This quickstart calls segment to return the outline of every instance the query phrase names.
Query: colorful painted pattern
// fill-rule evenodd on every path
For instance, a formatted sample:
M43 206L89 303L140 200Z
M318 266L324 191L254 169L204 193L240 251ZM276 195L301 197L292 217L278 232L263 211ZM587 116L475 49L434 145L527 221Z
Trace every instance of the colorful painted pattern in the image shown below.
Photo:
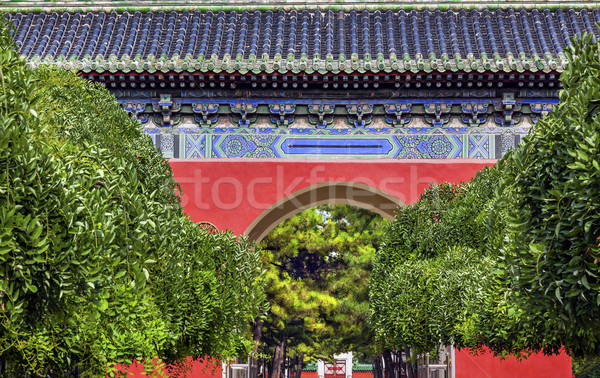
M144 131L149 134L157 146L167 158L201 159L206 158L387 158L410 159L451 159L458 158L499 159L509 150L515 148L529 131L529 127L502 128L498 127L479 128L425 127L421 128L337 129L318 130L320 129L242 128L210 128L180 129L148 128Z

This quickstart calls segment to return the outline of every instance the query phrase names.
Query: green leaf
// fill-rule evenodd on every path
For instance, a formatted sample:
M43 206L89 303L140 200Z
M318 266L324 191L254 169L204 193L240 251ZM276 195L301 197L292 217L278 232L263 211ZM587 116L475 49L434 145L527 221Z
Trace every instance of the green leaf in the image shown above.
M114 278L117 279L122 277L128 272L124 271L119 271L119 272L115 274Z
M581 150L577 150L577 154L579 158L585 161L587 161L589 160L589 156L585 152Z
M101 311L106 311L108 308L108 302L104 299L103 299L99 301L99 305L98 309Z
M590 286L588 282L587 277L588 276L584 275L581 280L582 285L588 289L590 289Z
M560 287L557 287L555 290L555 296L559 301L562 305L562 300Z
M543 243L531 243L533 244L529 244L529 248L535 253L543 253L545 246L545 244Z
M594 220L589 220L591 221L586 222L584 226L584 231L586 234L589 233L590 230L592 225L594 224Z

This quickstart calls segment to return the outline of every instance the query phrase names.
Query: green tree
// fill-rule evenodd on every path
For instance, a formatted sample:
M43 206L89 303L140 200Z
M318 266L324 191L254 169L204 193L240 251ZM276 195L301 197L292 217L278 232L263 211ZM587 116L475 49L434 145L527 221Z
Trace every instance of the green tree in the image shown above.
M488 320L482 327L485 341L496 351L505 350L518 352L524 349L554 353L564 347L575 355L600 353L600 118L600 68L598 46L591 35L585 35L564 51L570 63L560 76L564 89L559 92L560 102L555 110L538 122L518 150L506 159L515 168L506 171L499 188L501 194L492 214L500 214L506 218L507 231L500 258L500 274Z
M106 375L107 367L137 359L151 362L156 356L171 361L188 356L232 356L249 350L251 343L248 325L264 308L264 290L258 253L231 234L210 232L199 228L185 216L179 203L176 183L170 168L135 121L129 118L107 91L68 72L49 70L30 71L17 54L8 28L0 27L0 206L0 358L8 362L8 369L18 376L31 375L60 376L77 370L92 375Z
M563 348L573 355L597 355L600 351L600 214L597 208L600 201L600 48L591 35L583 35L581 41L575 41L564 51L570 63L560 77L565 88L559 92L560 103L555 110L538 122L517 150L509 154L493 168L484 170L468 183L458 186L434 186L428 189L416 204L404 208L386 231L385 247L376 256L371 283L371 302L378 341L390 346L408 344L425 350L440 342L472 347L486 346L499 354L518 354L540 351L548 354L557 353ZM441 278L462 275L464 282L461 286ZM462 253L465 264L457 265L448 260ZM463 298L451 295L457 289L468 292ZM450 319L438 316L440 312L459 315ZM453 289L435 293L435 288L445 285ZM468 280L469 275L479 275L480 280Z
M283 357L284 349L287 356L296 356L300 359L329 358L335 353L351 350L363 358L374 355L371 342L372 336L367 326L368 308L368 277L371 270L372 258L379 244L385 220L372 212L347 206L324 206L307 210L284 222L269 233L259 246L263 251L263 261L267 270L266 279L267 294L270 304L268 316L264 322L261 341L265 347L264 352L273 356L272 360L275 370Z
M484 305L492 278L491 272L494 267L496 245L499 241L498 234L489 231L489 209L495 198L495 189L502 172L498 166L480 171L470 182L462 184L435 184L426 189L417 202L401 209L386 229L383 246L376 254L370 285L371 322L378 342L385 348L401 350L410 346L414 352L421 353L435 349L440 344L471 345L480 307ZM501 218L494 229L502 230Z

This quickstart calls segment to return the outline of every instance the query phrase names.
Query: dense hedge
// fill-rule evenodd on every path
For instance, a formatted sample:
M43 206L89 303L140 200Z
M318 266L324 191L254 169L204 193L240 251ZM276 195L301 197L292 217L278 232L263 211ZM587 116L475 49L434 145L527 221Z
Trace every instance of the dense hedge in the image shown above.
M251 320L264 311L264 294L259 256L243 241L228 233L211 233L199 228L183 214L171 169L135 121L129 118L107 91L68 72L50 70L30 71L17 55L8 29L0 29L0 213L0 358L8 362L8 369L18 375L33 373L54 376L77 370L102 375L113 362L126 362L135 358L149 361L155 356L171 361L186 356L230 356L247 351L251 344L247 330Z
M600 48L590 35L583 35L581 41L575 41L565 52L570 64L560 76L565 88L559 92L560 103L555 110L538 122L517 150L509 154L493 168L484 170L468 183L461 185L435 185L428 189L414 205L402 209L388 229L385 247L376 256L371 284L372 317L379 342L389 347L401 348L407 344L423 352L441 343L473 347L487 346L499 354L532 352L557 353L563 348L573 355L597 355L600 351ZM465 263L454 263L452 259L457 256Z
M599 50L591 35L583 35L581 42L575 41L565 53L570 63L560 77L565 88L559 92L560 103L553 112L537 123L522 145L506 159L515 168L506 171L499 187L501 194L491 215L502 214L506 218L507 232L505 241L502 245L499 268L502 272L494 301L496 305L487 322L482 325L483 337L492 349L517 351L525 348L552 353L564 347L575 355L600 353L600 113L598 108L600 96L600 75Z
M429 187L415 204L402 208L387 229L383 247L376 254L370 284L371 323L379 342L386 348L401 349L405 346L411 346L418 352L428 351L440 343L462 345L470 341L474 322L485 299L490 282L495 254L490 246L498 241L497 233L487 233L488 221L487 212L495 196L495 189L501 172L497 166L480 171L471 182L459 185L444 183ZM498 230L502 229L502 224L496 225Z

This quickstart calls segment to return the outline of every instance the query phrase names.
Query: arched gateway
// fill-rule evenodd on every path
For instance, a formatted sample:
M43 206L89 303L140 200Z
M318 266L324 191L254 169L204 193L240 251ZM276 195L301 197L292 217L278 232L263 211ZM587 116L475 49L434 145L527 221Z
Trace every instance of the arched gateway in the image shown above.
M346 204L370 210L390 220L394 220L394 213L403 203L396 198L375 187L357 182L349 181L338 182L334 181L326 181L297 191L273 204L259 215L246 230L245 233L251 241L260 241L274 228L283 221L304 210L317 206L327 204Z
M594 24L600 21L600 12L592 1L564 2L528 1L526 5L469 0L470 10L439 2L423 3L366 0L357 3L285 0L275 6L266 1L248 2L233 0L223 3L197 1L169 2L176 10L163 8L159 2L147 0L99 2L76 0L43 3L43 12L26 10L41 5L31 0L10 1L0 4L6 18L17 26L13 34L20 52L32 67L49 64L78 71L82 76L107 86L168 159L184 191L184 206L190 217L258 240L278 222L304 208L326 202L358 204L391 218L394 206L415 201L424 188L432 182L469 180L479 168L494 162L517 145L535 123L558 103L559 76L566 64L564 52L571 37L590 31L600 38ZM491 376L568 376L568 358L543 359L536 366L531 358L522 364L504 365L464 353L457 355L458 376L478 377Z

